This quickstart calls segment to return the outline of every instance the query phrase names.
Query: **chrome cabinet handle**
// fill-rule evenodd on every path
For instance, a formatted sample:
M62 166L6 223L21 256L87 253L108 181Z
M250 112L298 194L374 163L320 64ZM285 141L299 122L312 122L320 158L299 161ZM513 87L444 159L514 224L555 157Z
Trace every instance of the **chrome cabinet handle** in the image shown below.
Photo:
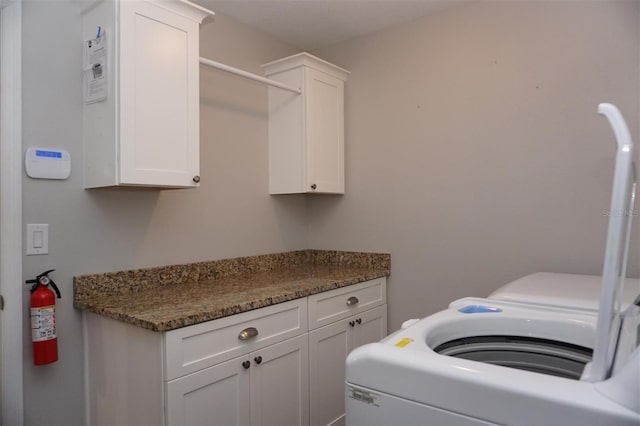
M194 183L199 183L201 179L200 176L196 175L197 176L194 176L192 180L193 180Z
M257 336L258 335L258 331L257 329L253 327L248 327L250 328L246 328L239 333L238 338L238 339L242 341L250 339Z
M362 320L363 319L359 318L357 320L356 318L356 322L358 325L362 324Z
M250 367L250 362L248 361L244 361L242 364L243 368L245 369L249 369Z
M317 185L315 184L311 184L310 186L312 190L313 190L317 189Z
M349 324L352 328L353 327L355 326L355 321L350 321Z
M257 364L261 364L262 360L262 357L260 356L258 356L254 358L255 363Z
M347 299L346 304L348 306L352 306L357 304L358 302L359 304L359 300L357 297L353 296L352 296Z

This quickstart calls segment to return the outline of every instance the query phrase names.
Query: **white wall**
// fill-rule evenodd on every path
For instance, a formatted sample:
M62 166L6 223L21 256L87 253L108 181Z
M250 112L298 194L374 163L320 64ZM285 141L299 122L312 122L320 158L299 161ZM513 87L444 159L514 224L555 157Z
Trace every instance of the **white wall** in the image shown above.
M613 170L614 140L607 120L596 114L598 102L615 102L625 114L634 137L638 141L640 74L640 1L522 2L473 2L370 36L314 52L352 72L346 86L346 196L312 198L311 240L316 248L336 248L391 252L392 264L389 291L390 331L398 328L404 319L424 316L444 308L453 299L465 296L485 296L498 286L525 274L541 271L600 274L602 265L607 219L602 212L608 208ZM640 224L636 221L630 271L637 276L640 268Z
M67 1L24 1L23 31L23 99L24 147L37 146L68 149L72 157L72 175L68 181L33 180L24 176L24 223L46 223L50 225L49 256L24 256L25 280L51 267L57 270L52 275L64 294L57 306L60 361L52 365L32 367L28 314L28 288L24 285L25 420L26 424L75 425L84 424L81 326L79 312L72 308L72 276L82 274L276 252L308 248L306 212L307 200L303 197L270 198L268 194L267 169L267 92L264 86L208 69L201 68L201 188L192 190L155 191L111 190L82 190L81 91L81 29L78 9ZM256 72L261 64L298 51L248 27L232 22L219 15L201 29L201 55Z

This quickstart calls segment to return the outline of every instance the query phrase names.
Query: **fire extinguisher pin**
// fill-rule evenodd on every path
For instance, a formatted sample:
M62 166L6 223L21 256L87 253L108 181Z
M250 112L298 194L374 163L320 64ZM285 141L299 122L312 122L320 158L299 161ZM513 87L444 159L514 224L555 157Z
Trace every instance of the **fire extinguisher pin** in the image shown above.
M56 269L51 269L40 274L34 279L24 281L28 284L33 284L30 290L31 294L37 289L39 285L47 286L51 286L59 300L61 297L61 293L55 282L47 275L52 272Z

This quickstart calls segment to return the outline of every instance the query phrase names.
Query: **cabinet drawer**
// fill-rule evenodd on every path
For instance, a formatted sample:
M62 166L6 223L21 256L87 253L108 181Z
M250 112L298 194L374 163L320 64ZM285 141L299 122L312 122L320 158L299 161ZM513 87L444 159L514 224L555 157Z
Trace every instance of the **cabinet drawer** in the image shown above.
M167 332L165 336L166 374L165 380L171 380L213 365L304 333L308 330L307 323L307 300L303 298L239 314ZM240 335L242 331L253 327L258 335L241 340Z
M308 297L309 309L309 329L314 329L331 323L336 321L386 303L386 278L382 277L377 279L346 287L326 292L313 295Z

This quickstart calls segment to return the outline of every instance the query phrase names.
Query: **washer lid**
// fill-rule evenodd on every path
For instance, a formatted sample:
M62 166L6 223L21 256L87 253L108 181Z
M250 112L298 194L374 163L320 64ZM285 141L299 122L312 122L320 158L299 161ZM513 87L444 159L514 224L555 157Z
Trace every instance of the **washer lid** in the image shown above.
M488 299L500 300L531 305L535 305L555 307L561 307L594 312L599 309L601 294L602 276L560 273L538 272L520 278L504 285L489 295ZM626 278L622 299L622 310L632 304L640 293L640 279L632 279Z
M598 112L608 119L617 140L617 149L610 210L606 213L609 217L609 221L603 271L600 308L598 318L596 339L592 364L584 379L593 382L606 380L611 374L621 321L622 299L629 247L631 226L635 198L636 178L633 143L627 126L619 110L613 104L599 104Z

